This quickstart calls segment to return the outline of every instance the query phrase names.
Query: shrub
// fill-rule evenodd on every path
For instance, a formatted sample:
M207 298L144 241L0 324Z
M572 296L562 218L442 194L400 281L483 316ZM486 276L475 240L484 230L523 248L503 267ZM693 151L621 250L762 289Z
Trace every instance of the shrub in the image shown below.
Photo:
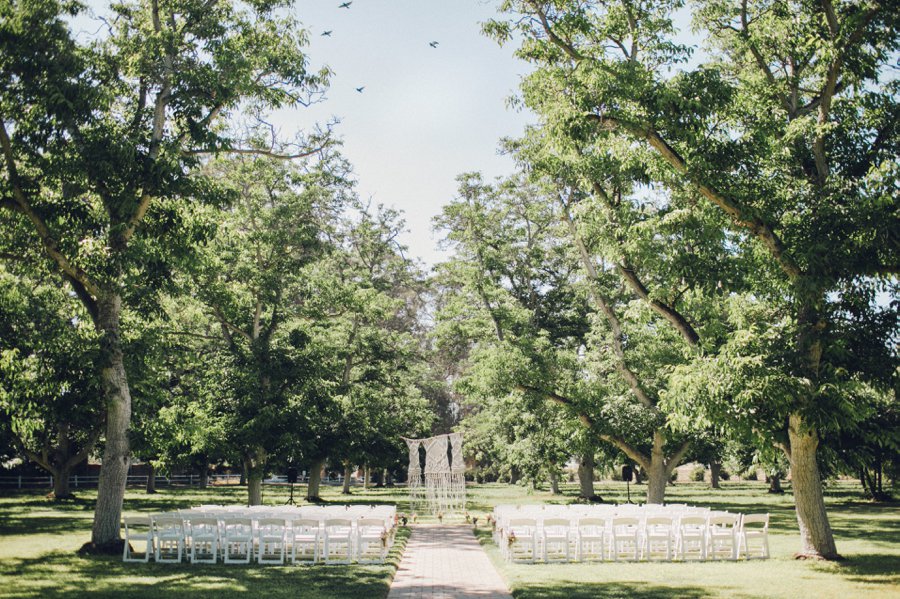
M705 467L698 465L691 471L690 476L691 481L699 482L703 482L705 479L706 470Z

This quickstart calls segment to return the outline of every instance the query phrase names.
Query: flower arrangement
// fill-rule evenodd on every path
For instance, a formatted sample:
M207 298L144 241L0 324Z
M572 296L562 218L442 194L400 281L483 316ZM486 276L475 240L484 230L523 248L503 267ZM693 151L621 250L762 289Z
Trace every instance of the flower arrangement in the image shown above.
M486 521L488 522L492 529L492 531L496 531L497 524L496 519L491 515L493 514L488 514L486 517Z
M473 517L472 520L473 525L476 529L477 527L479 518L477 517Z
M418 518L418 515L415 513L412 514L412 519L414 523L416 523Z
M465 512L465 521L466 523L470 523L471 521L471 517L469 513L467 512Z
M442 510L437 513L437 517L440 523L442 523L444 515Z
M517 537L516 536L514 531L511 531L508 536L507 538L508 546L512 547L515 542Z
M408 514L404 513L405 512L401 512L396 514L395 520L395 524L401 524L403 527L408 525L409 518Z
M381 534L381 538L382 546L383 548L387 548L389 535L387 530L383 530Z

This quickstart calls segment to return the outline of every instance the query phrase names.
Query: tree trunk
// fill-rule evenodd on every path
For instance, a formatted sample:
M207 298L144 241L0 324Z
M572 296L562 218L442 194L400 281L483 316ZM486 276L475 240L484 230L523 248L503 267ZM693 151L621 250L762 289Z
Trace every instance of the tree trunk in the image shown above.
M263 476L262 471L255 469L251 469L248 478L248 505L253 506L262 504L262 484Z
M769 476L769 486L768 493L775 494L780 494L784 493L781 484L781 474L774 474Z
M199 482L199 487L202 489L207 489L209 482L209 468L205 465L201 468Z
M802 547L799 557L808 557L830 559L839 559L825 507L821 480L816 457L816 452L819 440L814 431L807 429L800 414L791 414L789 424L791 477Z
M720 482L721 463L717 461L713 461L709 463L711 482L711 488L716 489L720 489Z
M554 470L549 473L551 492L554 495L560 495L559 480L559 474Z
M595 497L594 480L594 456L592 452L584 453L579 463L578 473L580 488L580 496L586 499Z
M514 465L510 470L509 480L509 484L514 485L518 483L520 476L519 470Z
M390 488L394 486L394 482L392 474L390 470L386 468L384 471L384 480L385 486Z
M669 475L676 464L672 464L671 467L667 467L666 458L664 451L665 437L661 431L655 430L653 436L653 443L650 462L648 470L646 474L648 483L647 494L647 504L663 504Z
M246 461L243 461L242 464L241 472L239 481L239 485L242 486L247 484L248 473L247 470L247 465Z
M98 298L98 326L102 336L100 342L101 352L100 371L106 411L106 425L105 446L99 478L91 541L95 549L121 550L120 533L120 522L129 465L129 446L128 433L131 417L131 396L124 364L119 330L121 305L121 296L115 293Z
M371 470L369 465L364 465L364 489L369 489L371 485Z
M319 500L320 496L319 497L322 470L325 462L324 458L313 462L310 468L306 499L309 501L315 501Z
M146 494L156 494L156 471L152 463L148 463L148 475L146 487Z
M351 466L349 462L345 462L344 467L344 478L343 483L342 494L347 495L351 494L350 488L351 474Z
M262 505L262 483L265 473L267 458L267 453L263 447L254 447L245 457L245 466L247 471L248 481L248 505Z
M53 471L53 494L55 500L70 499L73 497L70 487L70 478L72 467L65 462Z

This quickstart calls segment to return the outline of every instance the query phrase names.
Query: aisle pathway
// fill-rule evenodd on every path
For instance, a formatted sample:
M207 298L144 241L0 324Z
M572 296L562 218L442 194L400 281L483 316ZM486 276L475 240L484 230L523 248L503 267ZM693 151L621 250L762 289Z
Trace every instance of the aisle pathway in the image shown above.
M469 525L414 526L389 593L388 599L512 599L507 586L476 539Z

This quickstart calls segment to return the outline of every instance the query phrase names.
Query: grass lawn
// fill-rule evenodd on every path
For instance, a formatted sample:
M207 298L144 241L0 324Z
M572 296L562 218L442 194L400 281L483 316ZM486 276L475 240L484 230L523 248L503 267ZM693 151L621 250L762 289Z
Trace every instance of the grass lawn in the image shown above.
M827 500L839 550L848 560L838 564L794 561L790 555L800 547L791 497L767 495L763 483L725 483L723 490L712 492L701 483L681 483L669 489L666 499L724 509L771 512L770 538L773 558L766 561L715 563L532 565L504 563L484 524L484 515L497 503L568 503L574 500L575 488L564 486L564 496L499 484L470 486L469 512L480 517L478 536L517 598L648 597L838 597L845 599L900 596L900 512L897 505L880 505L858 500L858 487L845 482L828 488ZM80 500L57 504L36 493L18 493L0 497L0 597L128 597L233 596L247 591L267 597L350 597L365 599L385 596L408 534L403 530L385 566L271 566L123 564L120 558L75 556L76 549L89 538L94 492L82 491ZM126 496L125 514L142 514L206 503L245 503L246 488L215 487L207 489L164 489L153 497L131 488ZM356 489L350 498L339 495L339 487L322 488L327 503L396 503L400 511L409 511L404 489ZM609 502L625 501L623 483L597 484L597 491ZM285 502L287 488L265 487L265 501L273 505ZM640 499L645 488L632 486L632 500ZM304 489L298 485L294 495L302 497Z

